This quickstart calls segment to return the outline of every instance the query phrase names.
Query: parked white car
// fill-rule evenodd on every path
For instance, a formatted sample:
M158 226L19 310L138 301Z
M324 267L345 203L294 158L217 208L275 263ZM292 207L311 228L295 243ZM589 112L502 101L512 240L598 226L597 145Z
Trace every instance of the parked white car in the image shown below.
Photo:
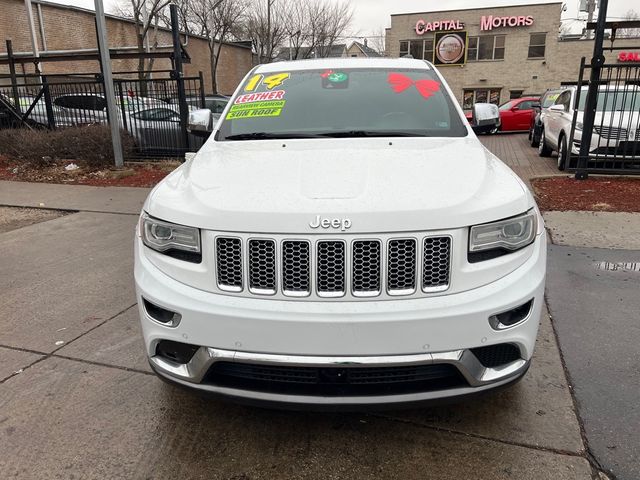
M640 152L640 86L628 86L612 87L604 85L599 87L594 125L589 152L615 156L628 150ZM576 107L577 87L572 86L563 90L552 105L541 113L542 130L538 150L540 156L550 156L554 149L558 154L558 169L565 170L569 157L569 145L574 111L577 107L576 126L570 152L573 156L579 154L583 127L583 117L588 88L584 86L581 90L578 104Z
M152 369L167 381L240 401L312 408L358 408L365 405L409 404L465 396L511 384L526 374L533 354L544 295L546 244L542 218L526 185L478 141L443 77L429 62L411 59L354 59L350 58L271 63L254 68L241 83L205 145L153 189L143 206L135 241L135 283L145 347Z

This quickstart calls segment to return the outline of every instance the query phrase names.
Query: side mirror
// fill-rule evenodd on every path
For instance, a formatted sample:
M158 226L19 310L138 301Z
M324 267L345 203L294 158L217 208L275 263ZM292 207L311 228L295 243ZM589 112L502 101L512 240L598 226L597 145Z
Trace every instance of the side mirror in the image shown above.
M210 109L199 109L195 110L191 110L189 113L187 129L192 134L197 136L208 137L213 129L213 117Z
M556 112L565 112L565 109L563 105L559 104L555 104L549 107L550 112L551 111Z
M472 123L471 121L472 129L477 133L489 133L497 130L500 125L500 116L498 108L496 105L488 103L477 103L473 105L472 116Z

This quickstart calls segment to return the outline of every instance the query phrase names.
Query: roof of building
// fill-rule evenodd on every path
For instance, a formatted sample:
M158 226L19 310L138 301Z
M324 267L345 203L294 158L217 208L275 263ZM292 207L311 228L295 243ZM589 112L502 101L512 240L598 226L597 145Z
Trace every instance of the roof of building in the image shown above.
M365 56L370 57L379 57L383 56L380 53L364 44L357 41L352 42L352 46L355 45L362 51Z
M75 11L89 14L95 17L95 10L85 8L73 5L62 4L45 0L32 0L32 3L40 4L44 6L65 10ZM225 41L219 43L239 48L251 49L252 47L250 41L241 41L237 42ZM106 13L104 18L106 18L129 23L136 23L132 18L127 18L122 16ZM198 35L188 34L189 37L198 38L206 40L208 38ZM170 32L171 28L160 26L158 26L158 29L163 31ZM181 31L181 35L185 35L185 33Z
M418 12L407 12L401 13L391 14L391 16L395 16L412 15L428 13L442 13L479 10L490 10L504 8L516 8L533 6L552 5L562 4L563 3L556 0L551 0L547 1L542 1L537 3L523 4L508 5L478 6L466 8L457 9L439 10L426 10Z
M346 49L346 44L334 44L329 47L316 47L315 50L311 47L303 46L296 49L292 47L286 47L281 49L276 57L276 60L288 60L290 57L290 49L291 51L291 56L295 56L296 50L298 54L297 58L336 58L344 56ZM319 52L315 51L319 50Z

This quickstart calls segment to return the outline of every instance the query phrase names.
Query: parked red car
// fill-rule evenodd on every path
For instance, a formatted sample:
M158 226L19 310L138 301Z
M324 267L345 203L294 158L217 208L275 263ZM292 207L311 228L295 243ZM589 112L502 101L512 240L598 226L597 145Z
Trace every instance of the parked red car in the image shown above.
M533 110L533 105L539 103L539 97L523 97L510 100L499 107L501 123L500 131L529 131L530 127Z

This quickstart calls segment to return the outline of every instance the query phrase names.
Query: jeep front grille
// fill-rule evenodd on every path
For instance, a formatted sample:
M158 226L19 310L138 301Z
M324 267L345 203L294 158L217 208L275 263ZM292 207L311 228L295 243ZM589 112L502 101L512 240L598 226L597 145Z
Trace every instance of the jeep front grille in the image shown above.
M407 295L413 293L416 288L416 241L413 239L400 239L389 241L387 267L387 286L388 292L392 295Z
M352 255L352 291L354 296L377 296L381 291L381 242L377 240L359 240L353 242Z
M234 292L242 291L243 286L242 263L242 241L238 238L220 237L216 239L216 259L218 286L222 290Z
M274 240L259 240L253 239L249 241L249 288L252 293L263 294L272 294L276 293L276 273L277 267L276 263L275 244Z
M283 258L282 265L282 274L283 294L290 296L306 296L310 294L310 245L308 241L283 241L282 254Z
M423 254L422 287L425 292L430 291L438 291L447 289L449 284L450 270L451 237L429 237L424 239Z
M254 296L314 297L319 300L342 297L354 299L383 296L392 297L439 292L449 289L451 277L452 240L450 236L436 236L376 239L288 239L217 236L215 240L215 258L217 287L224 292L239 293L245 291Z
M345 261L345 245L343 241L320 241L317 246L317 291L320 296L331 297L338 297L344 295L346 282Z

